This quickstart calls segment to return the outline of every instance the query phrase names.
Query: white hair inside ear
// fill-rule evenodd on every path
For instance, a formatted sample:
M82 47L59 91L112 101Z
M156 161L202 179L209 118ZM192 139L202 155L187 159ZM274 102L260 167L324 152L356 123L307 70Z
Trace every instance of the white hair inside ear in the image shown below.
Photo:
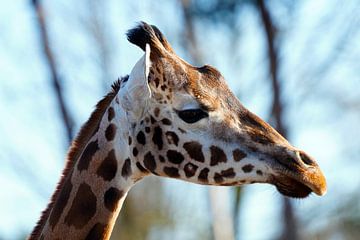
M130 121L136 121L142 117L147 108L148 101L151 97L151 91L148 82L148 78L150 70L151 65L150 56L150 45L146 43L145 53L135 65L130 73L129 78L125 86L119 94L121 99L121 103L123 107L126 111Z

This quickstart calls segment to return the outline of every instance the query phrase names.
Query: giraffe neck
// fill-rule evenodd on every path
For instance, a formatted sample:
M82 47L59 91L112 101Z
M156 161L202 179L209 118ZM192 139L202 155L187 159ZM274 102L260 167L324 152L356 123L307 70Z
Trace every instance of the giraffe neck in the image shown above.
M63 183L59 183L59 193L52 206L49 206L44 215L48 212L47 218L39 228L38 234L33 233L30 239L55 239L59 237L71 239L109 239L116 219L119 213L128 191L143 175L131 162L130 158L129 143L129 128L126 115L115 95L114 98L106 108L98 126L98 130L88 140L82 152L67 173L65 172L63 179Z

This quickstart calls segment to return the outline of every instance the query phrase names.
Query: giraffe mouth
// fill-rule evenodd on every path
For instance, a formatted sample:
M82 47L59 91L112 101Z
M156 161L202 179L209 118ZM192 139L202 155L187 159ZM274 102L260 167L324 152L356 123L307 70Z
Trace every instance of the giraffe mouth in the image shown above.
M320 196L324 195L326 192L326 181L324 176L319 168L312 168L314 169L300 170L294 173L294 172L285 171L272 178L271 182L277 189L280 193L286 196L296 198L305 198L313 192Z
M287 177L281 176L283 177L277 177L275 181L273 183L279 192L283 195L294 198L305 198L311 194L312 193L312 189L304 184L294 179Z

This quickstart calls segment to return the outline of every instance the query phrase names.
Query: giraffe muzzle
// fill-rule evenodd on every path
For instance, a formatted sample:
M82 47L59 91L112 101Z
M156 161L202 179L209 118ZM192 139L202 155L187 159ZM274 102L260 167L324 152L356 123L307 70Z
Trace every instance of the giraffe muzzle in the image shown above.
M295 151L291 157L282 155L276 158L276 162L280 166L276 167L276 173L271 180L272 184L276 186L279 192L286 196L298 198L305 198L312 192L320 196L324 195L327 191L326 180L320 168L316 162L312 158L302 151Z

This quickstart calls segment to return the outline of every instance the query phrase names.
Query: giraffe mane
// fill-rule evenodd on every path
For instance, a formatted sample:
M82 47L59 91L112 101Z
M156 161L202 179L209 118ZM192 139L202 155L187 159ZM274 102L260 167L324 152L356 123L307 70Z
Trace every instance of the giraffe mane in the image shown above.
M58 197L67 177L73 168L77 160L80 156L86 146L86 144L94 134L98 128L98 126L105 112L107 107L111 102L114 98L120 89L122 83L127 81L129 76L128 75L114 82L111 87L111 91L100 100L96 105L95 110L91 114L89 118L82 126L79 132L76 137L72 142L67 155L66 160L66 164L59 182L58 183L55 191L51 197L49 203L46 208L41 214L41 216L34 229L30 235L28 239L37 239L45 223Z

